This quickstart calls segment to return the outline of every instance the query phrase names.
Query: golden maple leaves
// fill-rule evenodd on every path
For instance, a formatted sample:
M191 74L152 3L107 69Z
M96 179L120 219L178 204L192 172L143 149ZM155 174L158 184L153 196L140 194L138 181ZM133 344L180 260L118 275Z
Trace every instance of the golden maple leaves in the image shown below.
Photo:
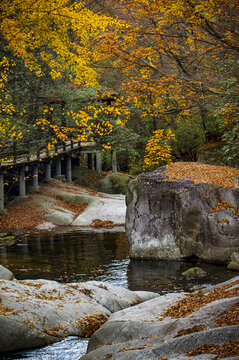
M13 50L15 55L23 60L26 66L37 74L37 76L41 76L45 73L41 65L41 61L45 62L50 66L52 78L57 78L62 76L64 70L71 69L74 74L74 81L77 83L84 81L86 85L96 84L96 74L91 65L91 52L89 48L90 41L104 31L113 20L109 17L95 14L85 8L83 2L73 2L71 6L67 0L41 0L33 1L29 0L20 2L16 0L11 1L7 0L1 1L1 32L5 39L8 47ZM38 56L34 53L35 50L39 51Z
M80 135L84 142L86 132L100 136L113 131L114 124L125 123L129 116L126 109L131 101L139 110L144 120L155 119L161 120L179 114L181 119L193 116L197 112L202 112L215 99L216 89L212 68L218 66L214 63L225 53L227 58L232 59L239 46L238 33L235 28L238 3L222 0L203 0L199 2L194 0L119 0L113 4L109 3L114 16L91 12L85 5L84 1L74 1L70 3L66 0L28 0L24 1L12 0L2 0L0 6L0 32L4 39L6 48L11 49L16 57L21 59L27 68L39 77L44 76L44 63L50 69L49 73L52 79L59 79L67 75L69 80L75 83L93 87L97 86L97 74L96 69L98 65L107 64L120 69L123 79L120 90L123 96L120 103L106 110L99 106L82 109L81 113L75 111L70 114L72 130L85 127L86 131ZM6 88L9 66L14 67L14 61L10 64L8 59L4 60L0 64L0 107L5 116L1 132L11 138L21 137L21 129L12 129L8 115L15 112L11 100L11 95ZM230 102L220 111L227 124L231 123L237 111ZM56 123L57 136L61 141L65 139L67 131L62 131ZM95 119L103 116L109 124L103 127ZM46 117L38 117L44 119L40 127L45 127ZM24 118L24 108L20 115ZM110 122L111 114L115 121Z
M20 60L31 73L40 78L46 75L54 80L63 78L77 86L96 88L98 84L97 73L92 65L93 55L97 57L97 51L92 49L92 41L104 33L110 25L116 24L117 20L105 15L94 13L87 8L82 0L70 2L66 0L28 0L24 1L12 0L2 0L0 4L0 31L3 47L6 53L11 54L8 59L5 55L0 62L0 116L1 122L0 129L1 133L0 146L21 139L24 122L27 116L26 109L22 108L20 112L15 110L12 99L12 94L8 87L9 73L12 73L15 62ZM57 140L66 141L69 133L75 133L75 139L79 141L87 141L95 132L100 136L106 132L112 132L113 125L107 120L102 128L92 120L97 112L110 112L98 106L94 109L92 105L91 109L86 108L81 111L71 110L66 114L62 110L62 116L67 116L69 126L62 126L59 119L52 123L53 108L43 107L33 127L47 138L47 133L55 134L49 141L47 147L51 148ZM116 108L116 116L121 111Z
M171 161L172 147L171 149L170 142L173 140L175 140L175 136L170 129L166 130L161 129L153 132L153 136L151 137L147 143L145 151L146 151L146 156L145 154L144 162L146 167L152 167L159 166L163 162L170 163Z

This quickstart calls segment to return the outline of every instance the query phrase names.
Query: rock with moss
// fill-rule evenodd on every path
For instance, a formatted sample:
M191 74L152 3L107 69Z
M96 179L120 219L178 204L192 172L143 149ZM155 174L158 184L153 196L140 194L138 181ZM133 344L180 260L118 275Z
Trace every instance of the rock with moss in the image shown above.
M187 270L182 273L182 276L186 277L190 277L203 276L207 274L208 273L204 270L198 267L195 267L191 268Z
M96 191L102 192L110 194L126 194L127 192L128 184L134 177L130 175L121 173L98 173L89 169L79 167L73 169L73 173L74 181L76 184L84 186Z
M100 191L107 193L114 194L126 194L128 189L128 185L130 181L135 177L118 173L116 174L109 174L102 179L100 181Z
M237 314L239 296L238 292L239 280L238 276L225 284L219 284L217 288L210 288L206 295L198 294L185 294L179 293L167 294L113 314L101 328L97 330L91 338L88 346L87 353L80 360L106 359L117 360L169 359L167 360L211 359L216 354L226 354L219 358L238 359L238 335L239 327Z
M126 218L126 232L130 247L130 257L141 259L178 259L194 257L211 262L228 263L232 253L239 251L239 208L239 188L235 186L230 188L225 188L220 185L207 183L202 181L194 182L189 179L180 179L180 174L175 178L165 175L166 167L162 167L150 173L141 174L129 184L126 200L127 207ZM210 174L210 165L204 165L209 166L207 170Z
M1 237L0 235L0 246L2 245L11 246L15 245L19 240L19 237L15 235L7 234L3 233Z

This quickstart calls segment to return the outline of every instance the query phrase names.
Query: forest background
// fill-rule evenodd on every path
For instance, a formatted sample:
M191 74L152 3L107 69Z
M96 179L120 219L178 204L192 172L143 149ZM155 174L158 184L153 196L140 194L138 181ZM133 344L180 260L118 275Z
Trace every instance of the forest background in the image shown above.
M235 0L86 0L1 0L0 7L0 159L8 159L16 148L34 153L40 149L51 149L59 141L76 140L84 142L94 139L104 150L115 149L117 153L119 170L134 173L153 169L168 162L178 160L196 161L200 151L210 148L220 148L220 159L226 165L237 166L239 162L239 113L238 108L239 96L239 27L238 23L239 3ZM104 162L105 170L110 166L110 152L105 150Z

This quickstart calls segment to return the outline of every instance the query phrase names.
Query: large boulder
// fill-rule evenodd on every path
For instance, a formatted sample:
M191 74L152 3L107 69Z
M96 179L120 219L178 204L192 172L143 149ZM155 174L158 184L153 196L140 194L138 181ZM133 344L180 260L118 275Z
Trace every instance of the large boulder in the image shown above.
M41 280L10 281L4 280L0 280L0 352L10 351L45 345L51 342L57 341L67 336L72 335L83 337L88 337L105 322L110 315L114 312L139 303L149 298L153 298L159 294L145 292L138 294L126 289L120 288L112 285L94 281L83 283L61 284L55 281Z
M160 168L153 172L139 175L137 179L130 182L126 201L127 205L126 220L126 232L130 245L130 258L159 259L179 259L187 257L193 257L212 262L228 262L232 253L239 251L239 187L233 182L223 186L227 179L224 173L219 180L219 186L212 178L210 183L190 180L190 165L189 170L189 175L180 179L180 173L173 177L168 176L166 167ZM203 164L202 169L210 175L211 167L215 172L217 168ZM201 169L198 164L198 172ZM217 171L220 173L220 166Z
M239 276L226 283L207 290L205 296L201 293L186 294L178 293L164 295L133 307L113 314L103 326L94 333L89 342L87 353L80 360L108 359L117 360L169 359L175 360L182 359L187 360L212 359L213 354L226 354L222 358L238 359L238 333L239 329L238 316L239 284Z

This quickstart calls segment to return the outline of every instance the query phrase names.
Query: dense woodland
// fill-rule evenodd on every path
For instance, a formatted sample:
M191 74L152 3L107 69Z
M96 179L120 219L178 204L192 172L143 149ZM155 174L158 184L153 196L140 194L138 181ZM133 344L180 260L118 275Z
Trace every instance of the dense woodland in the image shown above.
M105 150L113 149L117 151L120 170L135 173L152 169L167 162L185 159L195 162L199 149L219 146L225 164L236 166L239 162L239 70L239 27L238 23L239 5L238 0L84 0L1 0L0 5L0 147L1 159L9 158L15 148L21 151L27 150L33 153L42 148L52 149L56 142L71 139L81 141L94 140ZM105 151L105 170L109 161L109 151Z

